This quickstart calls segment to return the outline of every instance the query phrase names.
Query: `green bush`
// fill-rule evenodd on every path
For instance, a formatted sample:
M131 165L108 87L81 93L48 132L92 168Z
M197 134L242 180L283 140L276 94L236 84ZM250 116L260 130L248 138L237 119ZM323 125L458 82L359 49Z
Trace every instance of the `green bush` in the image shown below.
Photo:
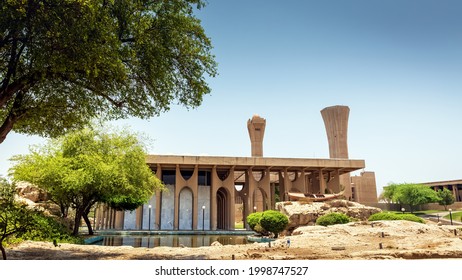
M255 230L255 226L260 223L259 222L263 214L263 212L256 212L247 216L247 222L249 226L252 230Z
M371 215L368 220L370 221L389 220L406 220L414 222L423 223L425 223L425 220L412 214L400 214L389 212L382 212Z
M266 230L273 233L277 239L279 233L283 231L288 224L288 217L278 211L272 210L268 210L264 212L259 222L262 227Z
M400 220L396 213L388 212L380 212L374 214L369 217L368 221L389 220Z
M266 235L272 232L277 239L279 233L283 231L288 224L288 218L283 214L277 211L273 210L268 210L263 212L258 212L250 214L247 218L247 222L250 228L255 231L264 235Z
M317 225L325 226L337 224L344 224L350 222L350 218L346 215L342 213L337 213L333 212L322 216L317 219L316 222Z
M71 231L60 221L56 217L44 216L41 212L35 213L33 217L35 225L36 225L33 230L31 230L23 236L23 239L35 240L36 241L50 241L64 243L70 243L83 244L83 238L73 236Z

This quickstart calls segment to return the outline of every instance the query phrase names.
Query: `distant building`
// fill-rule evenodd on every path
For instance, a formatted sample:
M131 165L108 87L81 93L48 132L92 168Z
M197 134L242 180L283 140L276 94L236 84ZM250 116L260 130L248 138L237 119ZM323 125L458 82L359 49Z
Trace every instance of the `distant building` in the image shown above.
M374 172L367 171L363 171L359 175L355 176L351 176L352 200L358 202L365 204L373 204L378 202L376 185L375 174Z
M462 202L462 179L458 180L454 180L444 181L431 182L423 183L421 184L426 185L430 187L436 191L441 190L444 188L449 189L453 194L455 198L455 202Z
M100 208L96 216L96 229L155 230L234 230L236 220L242 219L246 225L246 216L253 212L274 209L276 200L287 200L286 192L295 192L319 194L343 192L347 199L359 202L377 202L375 176L373 172L364 172L359 176L350 177L350 172L365 169L365 161L348 159L347 133L349 108L345 106L334 106L323 109L321 113L325 124L329 145L330 159L290 158L275 158L263 157L263 141L266 124L265 119L255 115L246 122L251 143L251 157L184 156L154 155L147 156L147 164L164 183L168 191L156 193L149 202L135 211L118 212L105 207Z

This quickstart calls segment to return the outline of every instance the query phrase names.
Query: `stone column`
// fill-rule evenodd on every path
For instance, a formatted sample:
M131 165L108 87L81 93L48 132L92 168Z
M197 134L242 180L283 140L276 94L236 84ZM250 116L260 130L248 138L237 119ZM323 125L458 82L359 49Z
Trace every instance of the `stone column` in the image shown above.
M121 230L123 229L124 223L124 211L115 211L115 222L114 229Z
M455 199L455 201L459 201L458 200L457 185L456 184L452 185L452 192Z
M324 178L323 170L321 169L319 169L319 176L320 192L322 194L324 194L326 189L326 182Z
M220 178L218 177L216 165L212 167L211 176L211 185L210 210L210 229L212 230L216 230L217 228L217 200L216 198L218 189L220 188L221 182Z

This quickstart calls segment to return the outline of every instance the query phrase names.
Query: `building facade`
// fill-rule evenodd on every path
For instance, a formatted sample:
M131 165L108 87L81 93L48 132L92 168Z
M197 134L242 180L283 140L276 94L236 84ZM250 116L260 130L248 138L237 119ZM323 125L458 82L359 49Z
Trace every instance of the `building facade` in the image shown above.
M135 211L115 211L103 206L98 209L96 216L96 229L151 230L234 230L237 213L241 213L242 219L247 229L246 218L252 212L273 209L276 201L287 200L286 192L317 193L337 193L343 190L346 198L360 202L362 198L373 201L373 192L375 192L375 202L377 202L375 176L372 172L350 179L350 172L365 169L365 160L348 159L346 134L349 108L345 106L333 106L321 111L325 122L329 143L330 159L292 158L271 158L263 156L263 143L266 120L256 115L249 119L247 123L251 145L251 157L180 156L162 155L149 155L146 161L158 178L162 180L167 190L154 194L150 201Z

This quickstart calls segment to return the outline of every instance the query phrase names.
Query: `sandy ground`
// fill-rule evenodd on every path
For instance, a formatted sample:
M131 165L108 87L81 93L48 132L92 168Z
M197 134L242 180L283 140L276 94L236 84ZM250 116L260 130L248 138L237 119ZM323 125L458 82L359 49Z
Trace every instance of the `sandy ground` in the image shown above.
M32 242L28 241L7 249L8 259L25 260L117 260L130 260L134 259L151 260L189 260L202 259L225 260L235 259L272 260L282 260L323 259L327 260L354 259L366 260L371 259L431 259L462 258L462 226L439 226L433 223L422 224L405 221L380 221L378 222L359 222L326 227L316 226L301 227L295 231L292 236L281 237L269 247L267 243L240 245L215 246L195 248L177 248L167 247L143 248L135 248L127 246L114 247L91 245L83 245L61 244L58 248L47 242ZM290 239L290 247L287 247L287 239Z

